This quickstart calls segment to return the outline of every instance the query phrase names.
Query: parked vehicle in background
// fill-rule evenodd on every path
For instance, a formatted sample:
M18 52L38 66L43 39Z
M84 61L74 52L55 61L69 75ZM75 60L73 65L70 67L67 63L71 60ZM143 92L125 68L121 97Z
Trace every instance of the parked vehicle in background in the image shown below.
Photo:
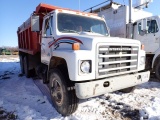
M114 92L112 91L122 90L126 92L130 92L136 85L149 81L150 71L144 71L145 63L145 52L139 41L122 38L117 38L111 37L107 28L104 18L99 17L95 14L82 12L53 6L45 4L40 4L32 14L30 18L26 21L19 27L17 32L18 36L19 53L21 69L24 74L28 77L36 71L37 75L43 79L43 82L48 84L55 109L64 116L71 114L77 109L78 103L78 99L84 99L104 94L108 92Z
M147 12L139 8L143 5L149 4L149 0L147 0L148 2L146 3L139 2L143 4L139 6L134 8L134 7L119 4L111 1L109 4L104 3L102 4L104 5L100 4L102 6L91 7L92 10L90 12L96 13L100 16L104 16L107 24L109 26L110 30L110 35L113 37L118 37L135 39L139 40L145 47L146 55L146 64L145 69L155 73L156 77L160 80L160 45L160 18L157 14L157 16L153 16L153 14L149 12Z
M10 50L6 50L5 53L5 55L11 55L11 51Z
M18 51L14 51L13 50L12 55L18 55L20 53Z
M6 49L2 49L1 52L2 55L11 55L11 51Z

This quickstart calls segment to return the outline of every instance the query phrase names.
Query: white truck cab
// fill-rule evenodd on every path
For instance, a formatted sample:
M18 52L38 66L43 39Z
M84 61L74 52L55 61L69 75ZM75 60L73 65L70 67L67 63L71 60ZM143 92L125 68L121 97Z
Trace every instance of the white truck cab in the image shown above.
M157 50L158 50L160 46L159 47L160 43L159 44L160 40L160 29L159 31L160 25L160 17L158 16L151 16L153 17L148 17L144 18L143 22L144 21L145 23L146 21L145 26L143 25L145 27L144 29L146 30L142 30L141 27L142 27L141 23L144 23L141 21L143 20L139 20L135 21L134 32L135 30L133 37L134 35L134 39L137 39L141 41L141 43L145 45L145 50L147 54L155 54Z
M160 65L160 28L160 17L158 16L153 16L153 14L142 9L136 8L130 6L124 5L117 3L111 1L109 4L105 4L100 6L96 6L96 8L92 7L90 8L92 13L96 13L100 16L104 16L105 20L107 24L110 29L110 35L113 37L129 38L138 40L145 46L144 49L146 52L146 64L145 68L146 70L150 70L153 74L154 72L156 76L160 81L160 71L159 73ZM133 0L128 0L131 1Z

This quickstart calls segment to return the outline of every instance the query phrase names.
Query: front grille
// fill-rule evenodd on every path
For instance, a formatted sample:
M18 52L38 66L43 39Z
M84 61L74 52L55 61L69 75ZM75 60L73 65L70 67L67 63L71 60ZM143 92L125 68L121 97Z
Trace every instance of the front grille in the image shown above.
M139 48L138 46L126 45L120 45L122 46L116 45L98 45L98 60L97 64L98 68L97 74L98 76L96 77L104 77L117 75L126 73L137 70L138 64L138 54Z

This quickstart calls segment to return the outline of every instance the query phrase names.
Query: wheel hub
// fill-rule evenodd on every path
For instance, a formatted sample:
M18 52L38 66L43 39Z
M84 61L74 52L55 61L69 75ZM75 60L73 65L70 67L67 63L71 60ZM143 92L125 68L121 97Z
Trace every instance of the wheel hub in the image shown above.
M52 80L51 89L51 94L53 98L58 105L61 105L63 100L63 94L61 84L59 83L57 78L55 78Z

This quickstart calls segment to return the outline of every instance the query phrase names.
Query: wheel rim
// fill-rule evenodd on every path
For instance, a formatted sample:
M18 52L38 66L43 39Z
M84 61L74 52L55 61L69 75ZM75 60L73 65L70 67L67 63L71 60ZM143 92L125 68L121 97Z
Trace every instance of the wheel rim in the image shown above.
M54 76L52 80L51 87L51 94L53 98L56 103L56 104L61 105L63 100L63 94L62 87L58 80L59 78L56 76Z

